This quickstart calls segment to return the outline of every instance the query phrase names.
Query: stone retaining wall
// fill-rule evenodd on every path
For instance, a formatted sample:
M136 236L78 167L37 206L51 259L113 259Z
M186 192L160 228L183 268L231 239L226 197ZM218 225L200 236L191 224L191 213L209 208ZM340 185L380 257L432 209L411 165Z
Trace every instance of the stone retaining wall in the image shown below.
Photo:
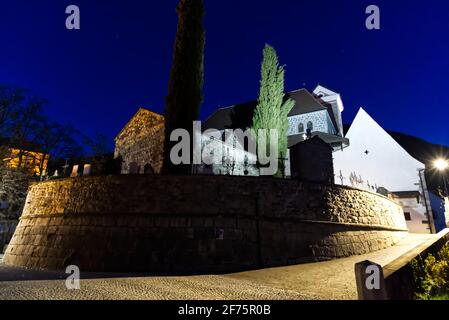
M119 176L80 178L45 182L31 187L22 217L4 257L4 262L10 265L49 269L62 269L71 264L78 265L82 271L146 271L168 273L188 273L225 272L339 258L383 249L394 244L407 233L402 207L383 196L346 187L305 184L297 181L262 178L208 176L179 177L150 175L146 176Z

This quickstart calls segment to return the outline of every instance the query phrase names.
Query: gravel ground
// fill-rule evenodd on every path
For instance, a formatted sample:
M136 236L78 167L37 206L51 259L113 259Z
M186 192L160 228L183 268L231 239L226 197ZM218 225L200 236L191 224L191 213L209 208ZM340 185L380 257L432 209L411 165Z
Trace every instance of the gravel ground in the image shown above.
M0 300L35 299L64 300L70 299L85 300L220 300L313 300L321 299L330 300L346 300L357 299L354 269L354 265L361 261L368 260L385 265L427 240L434 235L410 235L394 247L370 254L325 262L259 270L219 276L159 277L101 274L92 274L82 275L81 290L66 290L65 283L65 275L59 272L45 272L7 267L0 264Z

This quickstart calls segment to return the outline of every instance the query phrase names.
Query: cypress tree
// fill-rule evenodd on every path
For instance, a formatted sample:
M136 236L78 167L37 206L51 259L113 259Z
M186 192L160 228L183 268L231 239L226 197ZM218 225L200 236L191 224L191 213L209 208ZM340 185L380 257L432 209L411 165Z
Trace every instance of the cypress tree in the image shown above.
M274 129L278 130L279 137L278 142L278 148L279 170L276 176L283 176L283 172L284 164L282 159L286 157L287 153L288 143L287 133L289 127L288 116L294 105L294 101L290 99L285 101L284 84L284 79L285 71L283 67L279 66L279 62L277 54L274 48L267 44L263 51L263 59L261 69L260 91L257 106L253 118L253 128L257 136L258 129ZM269 144L269 137L267 137L267 144Z
M204 11L204 4L203 0L180 0L177 10L179 20L178 25L174 49L174 53L170 79L168 95L166 99L165 110L165 130L164 159L163 172L166 174L191 174L191 165L183 165L175 166L170 160L170 151L176 143L170 142L170 136L173 130L178 129L186 129L190 134L191 140L193 139L192 126L192 122L198 119L200 109L203 99L204 59L205 33L203 25ZM193 151L192 144L191 151Z

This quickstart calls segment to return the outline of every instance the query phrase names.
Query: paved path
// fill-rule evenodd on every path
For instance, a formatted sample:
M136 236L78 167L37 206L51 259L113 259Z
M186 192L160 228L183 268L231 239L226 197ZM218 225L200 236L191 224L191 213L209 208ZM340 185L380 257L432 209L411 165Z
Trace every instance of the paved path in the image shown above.
M224 299L228 300L239 299L273 300L278 299L288 300L317 299L357 299L355 282L354 267L355 263L365 260L370 260L380 264L385 265L427 240L436 236L432 235L410 235L396 246L388 249L365 255L325 262L259 270L220 276L162 277L131 277L127 275L94 274L82 275L81 290L70 291L65 288L65 281L55 279L63 279L64 275L57 272L39 272L7 267L0 264L0 299L79 299L88 300L141 299L154 300L177 299L185 300L206 299ZM29 279L40 279L40 281L30 281Z
M364 255L317 263L307 264L239 273L228 276L234 279L238 279L254 281L272 287L306 293L312 296L317 296L321 299L332 300L353 300L357 299L354 268L356 263L367 260L377 263L384 266L431 238L436 238L436 235L410 235L395 246L387 249Z

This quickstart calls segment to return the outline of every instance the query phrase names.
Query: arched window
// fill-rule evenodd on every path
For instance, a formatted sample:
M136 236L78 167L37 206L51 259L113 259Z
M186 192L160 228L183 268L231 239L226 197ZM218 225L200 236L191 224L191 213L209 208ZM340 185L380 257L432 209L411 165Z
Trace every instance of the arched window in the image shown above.
M131 162L129 166L129 174L138 174L139 172L139 167L137 163L135 162Z
M304 133L304 124L303 123L299 123L298 128L298 132L300 133Z
M152 164L146 164L144 167L144 174L154 174L154 170L152 166L150 165Z
M311 132L313 131L313 124L310 120L307 124L307 130Z

